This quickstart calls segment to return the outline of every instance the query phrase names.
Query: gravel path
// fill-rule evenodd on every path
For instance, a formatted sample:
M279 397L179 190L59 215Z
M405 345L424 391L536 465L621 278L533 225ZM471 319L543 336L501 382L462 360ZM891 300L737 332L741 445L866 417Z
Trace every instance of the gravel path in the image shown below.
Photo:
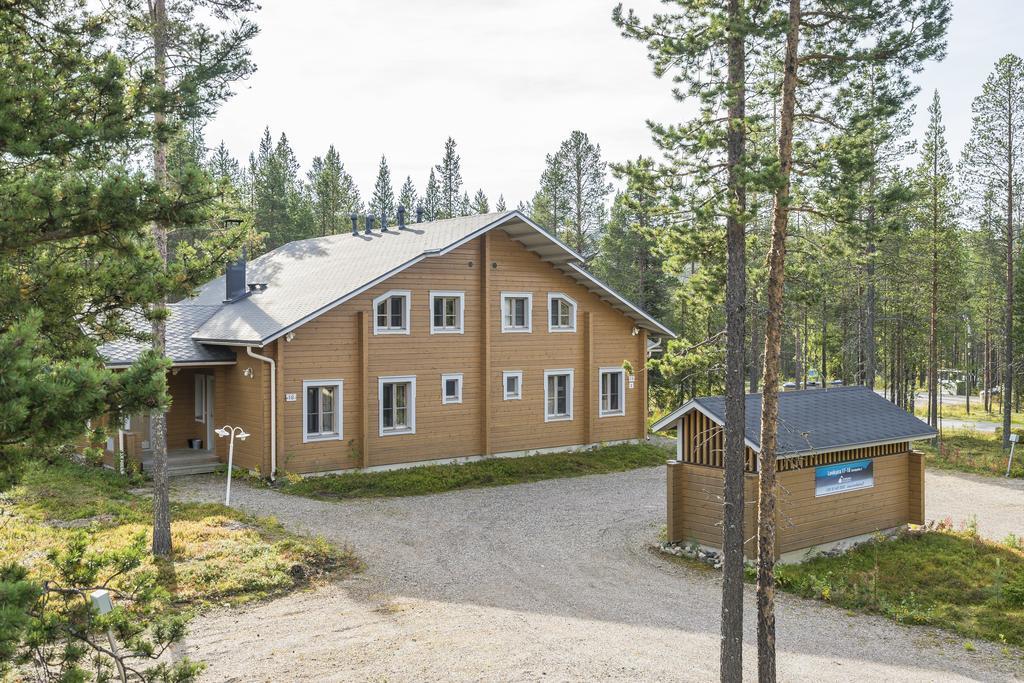
M325 503L235 484L232 501L246 510L275 517L291 529L323 535L333 542L351 544L368 565L364 575L245 609L212 611L193 622L186 650L209 664L205 680L423 681L428 680L667 680L704 681L717 679L720 584L716 574L673 564L648 549L664 520L664 469L653 469L420 497ZM978 642L976 652L965 652L962 640L933 629L900 626L881 618L849 614L821 603L782 595L778 596L779 680L838 681L908 681L1008 680L1024 675L1021 652L1002 654L996 646ZM928 474L928 515L958 515L949 498L977 501L1002 485L989 480ZM177 481L176 497L214 501L223 493L220 479L194 477ZM756 654L752 590L748 593L745 661L752 679ZM1006 511L988 505L977 513L983 530L1004 528L986 516Z
M1003 541L1010 532L1024 538L1024 480L939 470L926 470L926 518L938 520L948 517L959 527L974 518L977 522L979 533L992 540Z

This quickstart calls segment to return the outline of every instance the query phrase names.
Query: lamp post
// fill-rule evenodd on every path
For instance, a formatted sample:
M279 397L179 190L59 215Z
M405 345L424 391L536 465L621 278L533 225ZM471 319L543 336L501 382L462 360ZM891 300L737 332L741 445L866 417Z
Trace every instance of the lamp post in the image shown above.
M99 589L90 592L90 600L94 608L100 616L106 614L113 610L112 600L108 591L104 589ZM112 629L108 627L107 634L112 656L115 662L122 683L127 683L127 676L118 651L117 644Z
M225 505L230 507L231 480L233 463L233 449L234 441L236 436L243 441L250 435L240 427L233 427L226 425L214 431L220 437L230 437L229 445L228 464Z

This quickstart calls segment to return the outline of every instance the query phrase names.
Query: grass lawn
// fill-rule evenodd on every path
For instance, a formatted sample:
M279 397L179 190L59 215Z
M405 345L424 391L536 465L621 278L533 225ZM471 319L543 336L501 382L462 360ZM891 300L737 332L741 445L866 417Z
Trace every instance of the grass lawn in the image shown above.
M174 605L198 608L211 604L239 603L278 595L323 578L357 570L360 564L350 553L338 550L323 540L290 534L272 519L256 518L217 504L172 503L172 533L174 553L170 561L147 560L138 571L155 571ZM142 485L142 480L119 476L108 470L84 466L60 458L49 461L30 462L18 484L0 495L0 564L14 560L29 569L31 578L52 578L47 552L65 547L70 538L84 529L91 535L91 546L98 550L126 547L139 533L151 534L152 499L129 492L132 487Z
M925 452L926 466L939 469L948 469L990 475L1005 475L1009 451L1002 450L1001 438L993 434L964 430L962 431L945 431L940 447L936 448L923 441L915 443L915 447ZM1024 450L1019 443L1011 472L1012 477L1024 477Z
M931 625L951 630L968 639L977 638L1024 647L1024 556L1018 539L1010 538L1005 545L982 540L971 530L936 529L920 532L908 532L892 540L878 540L863 544L840 556L815 558L799 564L777 566L776 575L779 589L799 595L827 601L844 608L884 615L900 623Z
M972 396L970 415L966 411L966 406L961 404L943 403L940 412L942 417L946 419L1002 423L1002 413L997 401L993 405L995 410L991 412L983 410L983 401ZM1024 413L1012 412L1011 417L1011 424L1015 426L1024 426ZM915 409L915 414L922 419L927 419L927 408L923 406Z
M421 466L388 471L350 473L292 480L283 485L283 492L306 496L330 499L420 495L464 489L505 485L550 479L617 472L663 464L672 454L662 447L646 443L613 445L582 452L567 452L512 458L495 458L460 464Z

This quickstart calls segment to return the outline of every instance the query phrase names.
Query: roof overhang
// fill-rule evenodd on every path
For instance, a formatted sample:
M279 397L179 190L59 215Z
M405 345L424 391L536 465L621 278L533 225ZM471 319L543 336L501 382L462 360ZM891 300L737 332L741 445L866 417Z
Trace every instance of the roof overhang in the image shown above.
M220 361L172 361L171 368L193 368L211 366L224 366L237 364L237 360L224 360ZM117 363L105 363L104 366L109 369L122 369L132 366L131 362L119 362Z
M318 309L262 339L231 339L205 338L192 334L193 341L213 345L262 347L418 263L430 257L444 255L492 230L500 228L541 258L568 275L618 310L635 320L639 326L661 335L675 338L675 334L670 330L580 267L578 263L585 260L581 255L519 211L514 210L500 216L493 221L471 232L443 248L426 251Z

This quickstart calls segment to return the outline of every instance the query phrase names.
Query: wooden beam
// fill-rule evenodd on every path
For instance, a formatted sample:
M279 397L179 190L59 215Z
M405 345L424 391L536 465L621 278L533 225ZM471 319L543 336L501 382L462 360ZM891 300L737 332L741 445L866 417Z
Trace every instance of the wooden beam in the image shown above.
M369 353L370 325L371 321L365 310L359 310L357 319L359 332L360 366L360 380L361 384L360 399L360 431L361 461L358 465L364 468L369 466L370 458L369 436L370 432L370 412L369 408L372 391L369 379Z
M485 456L491 455L490 429L491 425L491 396L492 388L491 365L491 330L490 313L492 306L490 291L489 273L491 269L490 264L489 232L483 234L480 238L480 296L481 352L481 439L480 453Z

